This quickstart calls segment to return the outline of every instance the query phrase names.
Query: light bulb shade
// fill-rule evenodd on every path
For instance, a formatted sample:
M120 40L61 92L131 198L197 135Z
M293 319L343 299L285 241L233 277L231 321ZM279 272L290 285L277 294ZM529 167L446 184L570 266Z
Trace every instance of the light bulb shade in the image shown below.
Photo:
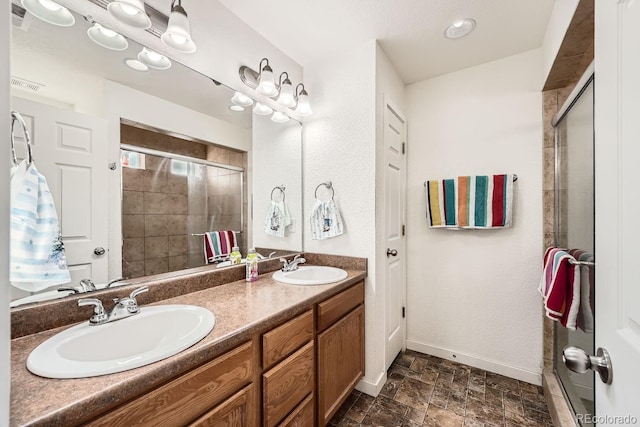
M111 30L101 26L99 23L94 23L94 25L87 30L87 34L90 39L97 44L105 48L118 51L122 51L128 49L128 42L123 36Z
M231 97L231 102L235 105L246 107L253 105L253 99L252 99L246 95L236 91L232 98Z
M265 105L260 103L261 102L256 102L256 104L253 110L254 113L258 115L269 115L273 113L273 109L268 106Z
M230 109L235 112L241 112L245 111L245 107L241 106L242 105L238 105L232 104L234 105L229 106Z
M117 0L108 4L107 9L110 14L121 22L134 27L143 29L147 29L151 27L151 21L149 17L146 13L143 0Z
M284 123L288 121L289 119L289 117L285 114L284 113L279 111L275 111L272 116L271 119L273 122L280 123Z
M274 96L278 93L274 79L273 71L269 65L265 65L260 74L256 90L263 95L270 97Z
M181 52L187 53L191 53L195 52L197 48L191 37L190 24L185 11L181 6L175 5L172 9L169 19L167 29L161 36L161 41L168 46Z
M290 79L285 79L280 88L280 94L277 100L279 104L290 108L295 107L296 103L295 99L292 85Z
M310 116L312 112L309 101L307 92L303 89L298 96L297 105L295 111L295 113L303 117Z
M140 61L149 67L160 70L165 70L171 67L171 61L165 56L153 51L143 47L143 49L139 52L137 56Z
M51 0L22 0L21 3L24 8L35 17L43 21L53 25L66 27L74 25L75 19L71 12L66 8Z
M141 72L145 72L149 70L149 67L137 59L129 58L128 58L124 60L125 65L135 71Z

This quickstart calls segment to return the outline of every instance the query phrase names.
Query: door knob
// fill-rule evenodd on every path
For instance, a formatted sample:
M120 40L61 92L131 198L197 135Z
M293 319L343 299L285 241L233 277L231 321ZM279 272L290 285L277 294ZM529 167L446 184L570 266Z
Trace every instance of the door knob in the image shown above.
M386 253L388 257L389 256L397 256L398 253L396 249L392 249L388 248Z
M573 372L582 373L592 370L598 373L602 381L606 384L611 384L612 380L612 369L611 360L607 351L603 348L598 348L595 356L588 355L583 349L572 346L568 346L563 349L562 358L565 366Z
M106 252L106 250L102 247L96 247L93 252L94 252L95 255L100 256L104 255Z

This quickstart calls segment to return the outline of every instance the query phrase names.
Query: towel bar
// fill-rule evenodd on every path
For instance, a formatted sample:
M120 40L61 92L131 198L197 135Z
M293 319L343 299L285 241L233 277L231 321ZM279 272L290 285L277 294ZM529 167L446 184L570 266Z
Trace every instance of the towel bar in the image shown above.
M518 179L518 177L515 173L513 176L513 182L516 182ZM426 185L427 181L426 180L423 184L426 188Z
M190 236L203 236L206 234L204 233L190 233ZM234 231L234 233L238 234L242 234L242 231Z
M573 265L594 266L592 267L595 267L595 262L586 261L582 261L572 260L570 258L568 262Z

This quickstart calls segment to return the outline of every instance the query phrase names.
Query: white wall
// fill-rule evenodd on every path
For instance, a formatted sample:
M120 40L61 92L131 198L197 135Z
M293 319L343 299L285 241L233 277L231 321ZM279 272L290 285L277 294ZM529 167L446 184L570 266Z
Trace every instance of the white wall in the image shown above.
M451 359L523 380L539 384L542 364L542 323L540 319L540 297L537 291L541 265L542 231L542 135L541 102L542 51L538 49L407 86L409 122L408 189L408 348ZM494 173L516 173L519 178L514 187L514 215L512 228L499 230L472 230L456 231L427 228L424 180Z
M314 114L306 120L303 128L304 218L304 251L363 257L368 258L369 275L365 282L366 326L365 377L357 387L370 394L377 394L386 379L384 368L384 344L382 340L383 322L383 294L377 285L375 252L375 183L376 103L376 42L371 40L358 48L307 66L305 70L305 84L313 101ZM314 202L314 191L317 185L327 181L332 181L344 224L344 234L334 238L317 241L311 239L309 219Z
M9 163L6 156L3 169L4 173L0 174L0 206L4 207L0 211L0 341L0 426L9 426L10 390L10 327L9 304L9 230L9 175L6 167ZM10 150L9 145L10 126L9 117L9 84L10 72L9 68L10 24L10 2L6 2L5 7L5 25L0 25L0 81L4 82L0 87L0 135L4 135L0 139L0 149L7 157Z
M543 77L542 82L543 84L550 72L572 18L575 12L580 0L560 0L555 2L547 27L543 41L542 50L543 59L542 74Z
M254 115L252 124L253 136L252 162L251 173L256 179L252 180L252 195L253 229L253 246L277 249L302 251L303 247L302 234L302 229L304 222L302 216L302 150L301 145L302 127L299 122L293 120L280 124L273 123L269 116L262 116ZM285 185L285 203L294 224L285 229L285 237L277 237L264 233L264 224L272 193L274 200L281 200L282 195L279 190L272 191L274 186Z

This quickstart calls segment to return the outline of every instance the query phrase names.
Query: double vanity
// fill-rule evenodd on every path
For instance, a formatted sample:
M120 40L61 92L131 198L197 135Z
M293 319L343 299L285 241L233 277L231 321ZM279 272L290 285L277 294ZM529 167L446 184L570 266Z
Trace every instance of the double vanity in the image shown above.
M261 261L259 281L244 281L244 266L215 269L200 268L179 276L146 278L144 284L150 290L136 296L141 308L140 314L104 325L88 326L94 307L78 307L77 297L14 309L12 313L12 368L11 425L88 425L103 426L162 425L297 426L326 425L364 374L364 279L366 275L366 259L305 254L309 265L290 272L281 272L277 260ZM79 366L95 367L96 361L118 359L120 364L135 363L138 356L161 342L163 337L172 342L180 339L180 327L206 334L204 338L171 356L125 371L83 378L51 379L35 375L27 369L27 358L42 342L53 343L67 332L79 340L63 352ZM112 298L126 295L141 287L140 282L101 293L97 297L107 305ZM104 341L77 337L83 334L68 331L83 328L105 328ZM59 371L62 365L44 357L38 363ZM66 360L68 376L73 377L73 362ZM338 268L316 268L319 264ZM207 317L206 312L214 314L215 319Z

